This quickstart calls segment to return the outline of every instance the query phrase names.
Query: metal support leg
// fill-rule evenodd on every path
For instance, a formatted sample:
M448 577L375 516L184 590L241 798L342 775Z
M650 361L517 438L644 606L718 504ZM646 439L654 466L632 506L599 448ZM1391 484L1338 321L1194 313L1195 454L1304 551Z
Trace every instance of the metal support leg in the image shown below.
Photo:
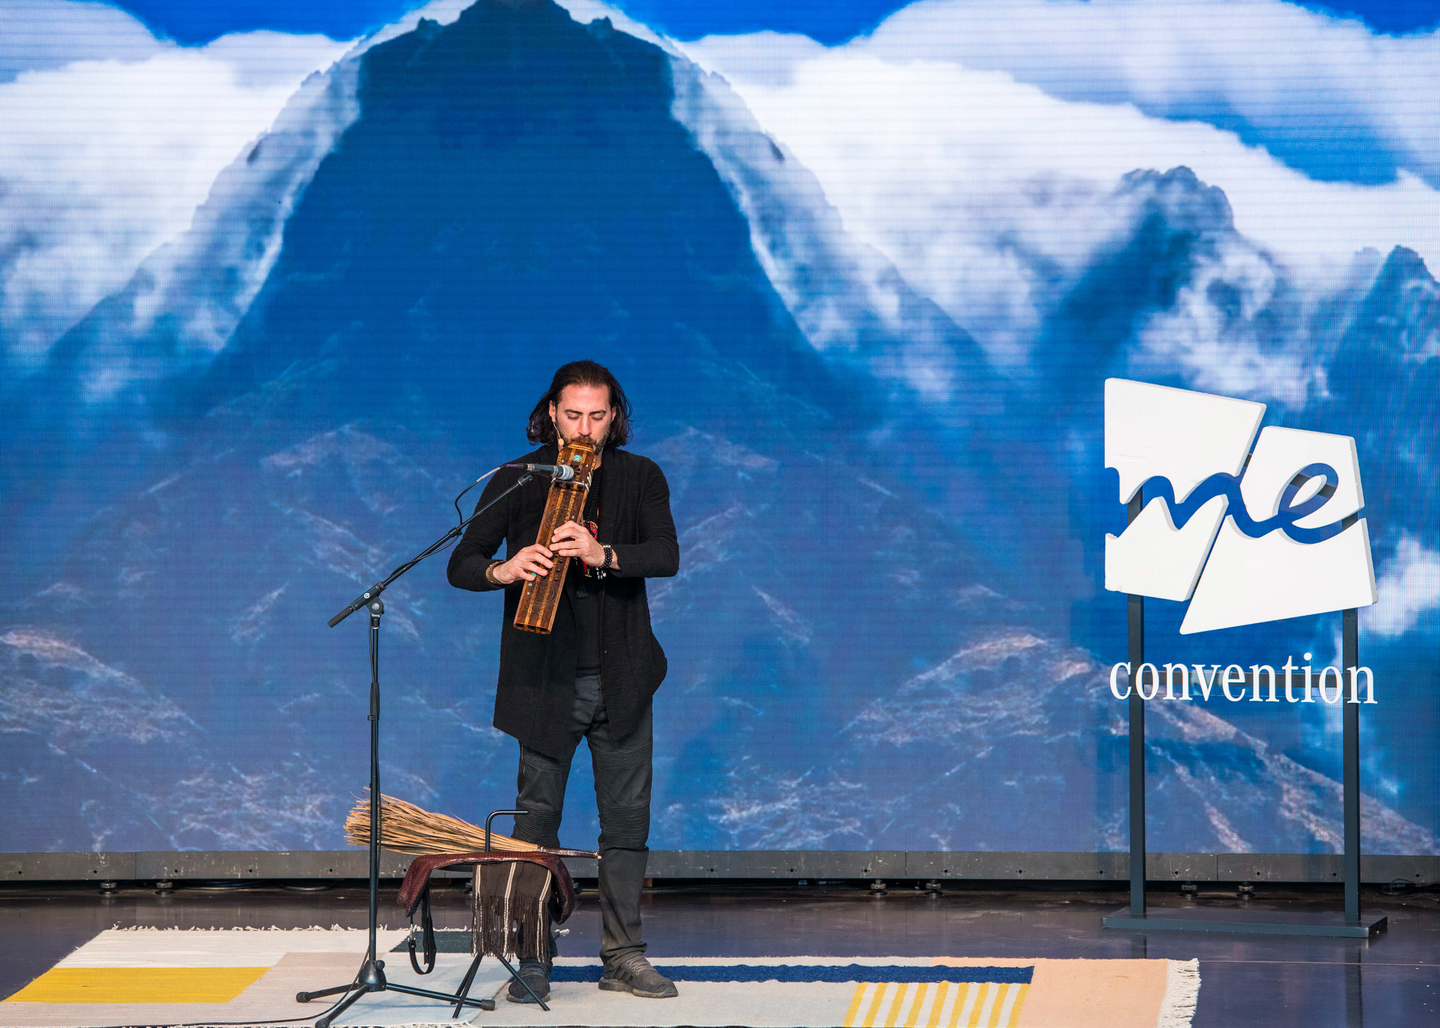
M549 1012L549 1008L538 996L530 986L520 975L516 969L505 959L503 955L496 954L497 958L511 975L513 979L518 980L532 998L540 1007L544 1011Z
M1346 692L1342 697L1343 721L1343 774L1344 909L1347 922L1357 925L1360 921L1360 857L1361 853L1359 739L1359 704L1350 702L1351 697ZM1342 643L1342 688L1345 669L1358 667L1358 610L1351 609L1343 611Z
M330 1028L335 1019L339 1018L347 1009L368 993L363 990L358 989L351 993L333 1010L316 1021L316 1028Z
M1130 692L1128 704L1130 862L1130 914L1142 918L1146 912L1145 884L1146 880L1145 737L1145 709L1138 690L1140 665L1144 663L1144 600L1142 596L1128 595L1128 658L1131 667ZM1143 488L1128 502L1127 523L1133 523L1143 510Z
M358 987L358 980L350 984L332 987L316 991L303 991L297 993L296 1001L304 1003L316 999L347 992Z
M468 994L483 958L483 952L479 952L475 956L464 977L456 994L458 998L452 1016L452 1020L458 1018L465 1004L465 999Z

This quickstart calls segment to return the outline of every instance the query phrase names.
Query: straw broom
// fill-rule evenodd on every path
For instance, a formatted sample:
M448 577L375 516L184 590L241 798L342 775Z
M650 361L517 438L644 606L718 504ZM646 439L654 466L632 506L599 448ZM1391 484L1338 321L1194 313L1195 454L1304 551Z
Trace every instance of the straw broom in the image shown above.
M485 833L483 829L457 818L427 811L403 800L381 794L381 846L385 849L409 855L482 852L485 848ZM599 854L593 851L543 847L491 831L491 851L526 852L546 852L565 857L598 859ZM370 834L370 800L361 796L346 819L345 825L348 841L353 846L368 846Z

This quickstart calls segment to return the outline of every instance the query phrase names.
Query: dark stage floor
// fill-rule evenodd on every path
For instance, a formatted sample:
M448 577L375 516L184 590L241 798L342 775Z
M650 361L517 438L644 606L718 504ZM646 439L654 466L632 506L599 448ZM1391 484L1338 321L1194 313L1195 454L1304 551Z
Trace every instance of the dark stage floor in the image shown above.
M1260 1026L1440 1028L1440 893L1431 890L1390 897L1368 888L1363 895L1366 911L1389 914L1389 930L1368 944L1329 939L1156 933L1147 935L1102 928L1101 917L1124 905L1126 893L1096 890L948 888L942 897L895 886L880 898L861 883L818 887L707 884L660 886L647 895L646 928L652 957L691 956L878 955L1004 957L1199 957L1202 982L1195 1028ZM163 927L365 927L365 883L347 883L317 891L299 891L272 884L201 888L180 884L171 895L138 888L103 897L91 887L0 889L0 996L9 995L101 929L139 925ZM1202 890L1195 904L1266 910L1337 910L1342 899L1336 889L1258 889L1255 899L1242 903L1232 886ZM599 917L594 891L585 891L561 950L566 955L593 954L598 947ZM435 891L438 927L468 927L468 900L458 879ZM382 924L404 928L393 886L382 892ZM1174 891L1151 894L1156 905L1179 906L1188 901ZM295 1011L276 1011L276 1017L296 1017Z

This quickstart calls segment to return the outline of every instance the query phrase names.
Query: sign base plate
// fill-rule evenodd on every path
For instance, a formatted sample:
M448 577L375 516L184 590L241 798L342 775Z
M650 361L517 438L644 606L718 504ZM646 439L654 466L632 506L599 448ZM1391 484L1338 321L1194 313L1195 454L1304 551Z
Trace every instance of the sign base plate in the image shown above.
M1341 912L1297 912L1194 908L1152 908L1137 917L1128 906L1102 919L1104 927L1143 931L1185 931L1221 933L1319 936L1366 939L1386 930L1388 920L1385 915L1362 915L1358 921L1348 921Z

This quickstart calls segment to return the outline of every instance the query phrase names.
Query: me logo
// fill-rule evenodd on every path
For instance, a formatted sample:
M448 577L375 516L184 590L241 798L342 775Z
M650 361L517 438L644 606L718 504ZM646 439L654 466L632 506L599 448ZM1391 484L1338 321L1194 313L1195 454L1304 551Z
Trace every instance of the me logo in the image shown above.
M1177 601L1191 600L1179 631L1187 634L1371 605L1378 598L1365 519L1344 528L1342 521L1364 507L1356 448L1353 437L1275 427L1259 428L1265 404L1121 379L1105 382L1105 466L1119 472L1119 502L1128 503L1143 486L1152 498L1120 536L1106 535L1105 586L1107 590Z

